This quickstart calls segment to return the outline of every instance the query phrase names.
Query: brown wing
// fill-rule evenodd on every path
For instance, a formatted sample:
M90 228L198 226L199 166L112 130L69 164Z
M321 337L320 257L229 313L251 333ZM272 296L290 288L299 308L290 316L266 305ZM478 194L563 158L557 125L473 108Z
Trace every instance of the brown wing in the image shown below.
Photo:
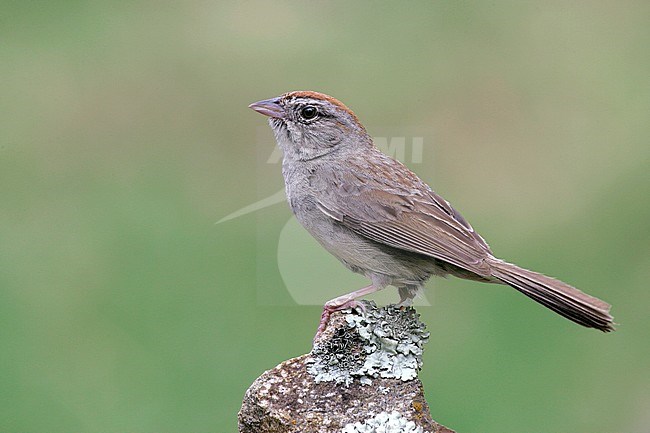
M489 276L489 268L484 259L492 254L488 245L473 229L469 223L446 201L436 194L412 172L399 162L375 150L372 157L358 155L349 157L347 161L353 170L344 172L334 166L324 168L330 173L325 173L318 179L334 179L333 183L312 184L318 191L318 205L321 211L368 239L397 248L430 256L445 261L482 276Z

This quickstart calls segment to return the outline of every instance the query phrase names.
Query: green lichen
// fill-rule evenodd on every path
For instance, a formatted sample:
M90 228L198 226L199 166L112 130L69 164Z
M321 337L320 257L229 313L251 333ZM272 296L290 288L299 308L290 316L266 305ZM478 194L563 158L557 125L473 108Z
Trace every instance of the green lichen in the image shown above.
M374 302L363 301L364 309L344 310L347 328L338 328L332 337L316 345L312 351L308 369L317 382L330 381L349 384L357 377L363 384L370 384L373 378L395 378L405 381L414 379L422 365L422 355L424 346L428 340L429 335L415 310L411 307L399 307L394 305L378 308Z

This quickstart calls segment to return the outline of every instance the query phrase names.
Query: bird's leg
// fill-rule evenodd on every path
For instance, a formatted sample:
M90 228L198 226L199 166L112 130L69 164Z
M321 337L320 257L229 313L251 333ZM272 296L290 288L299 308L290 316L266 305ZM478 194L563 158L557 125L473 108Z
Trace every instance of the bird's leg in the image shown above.
M419 289L417 286L407 285L408 286L399 287L398 290L400 297L400 301L396 306L403 307L407 307L411 306L416 295Z
M381 289L383 287L373 284L371 285L344 295L338 297L328 301L325 303L319 324L317 332L314 338L315 342L321 334L326 328L332 313L349 308L359 308L364 309L363 305L356 301L357 298L373 293Z

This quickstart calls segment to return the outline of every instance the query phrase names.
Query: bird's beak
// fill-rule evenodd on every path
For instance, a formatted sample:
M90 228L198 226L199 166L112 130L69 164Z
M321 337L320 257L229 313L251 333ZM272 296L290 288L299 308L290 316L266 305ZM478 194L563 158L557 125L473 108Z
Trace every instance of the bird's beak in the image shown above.
M284 118L285 112L283 108L280 104L280 98L273 98L271 99L263 100L250 104L248 107L262 114L270 117L279 118Z

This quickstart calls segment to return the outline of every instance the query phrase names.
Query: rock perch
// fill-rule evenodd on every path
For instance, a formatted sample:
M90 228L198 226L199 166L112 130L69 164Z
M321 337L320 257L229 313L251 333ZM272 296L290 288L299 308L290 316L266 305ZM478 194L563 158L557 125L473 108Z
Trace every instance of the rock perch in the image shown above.
M431 417L417 373L422 365L422 354L429 335L414 308L390 306L379 308L372 302L362 301L366 311L346 310L332 314L327 328L316 342L310 353L284 362L261 375L246 392L239 416L239 433L253 433L449 433L453 431L435 422Z

